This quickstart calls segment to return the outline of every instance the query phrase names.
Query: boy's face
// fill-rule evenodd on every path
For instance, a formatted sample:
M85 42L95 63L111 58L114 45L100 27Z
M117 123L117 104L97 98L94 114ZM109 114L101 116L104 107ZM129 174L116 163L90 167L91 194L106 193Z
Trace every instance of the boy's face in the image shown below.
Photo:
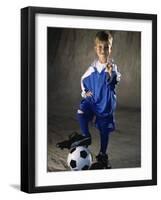
M95 46L95 50L99 60L101 63L106 63L111 53L112 48L107 41L101 41L97 40Z

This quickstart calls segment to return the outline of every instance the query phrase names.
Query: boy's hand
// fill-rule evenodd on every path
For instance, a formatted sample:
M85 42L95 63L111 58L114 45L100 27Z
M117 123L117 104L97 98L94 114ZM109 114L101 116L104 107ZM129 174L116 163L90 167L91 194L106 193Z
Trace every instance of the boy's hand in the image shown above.
M94 94L90 91L88 91L86 94L87 97L90 97Z
M111 64L107 64L107 70L111 77L112 71L112 65Z

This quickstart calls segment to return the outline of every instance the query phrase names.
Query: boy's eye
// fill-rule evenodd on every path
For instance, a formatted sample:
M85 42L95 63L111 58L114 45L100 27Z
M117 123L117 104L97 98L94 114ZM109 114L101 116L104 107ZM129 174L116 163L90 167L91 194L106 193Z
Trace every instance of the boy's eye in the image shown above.
M108 46L104 46L105 50L106 49L110 48Z
M103 46L105 47L100 46L97 48L102 49L108 49L108 46Z

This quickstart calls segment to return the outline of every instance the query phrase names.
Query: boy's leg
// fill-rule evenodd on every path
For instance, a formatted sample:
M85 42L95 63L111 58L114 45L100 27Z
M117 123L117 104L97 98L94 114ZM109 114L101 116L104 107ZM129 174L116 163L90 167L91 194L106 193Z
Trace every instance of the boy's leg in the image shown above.
M110 132L104 132L102 129L100 132L100 149L99 153L96 157L97 162L93 163L93 166L92 164L91 169L111 169L112 167L109 161L107 152L108 148L109 139L110 135Z
M100 144L101 142L100 153L102 154L106 154L108 149L109 137L110 137L110 133L108 130L107 132L101 131L100 134Z
M81 131L81 134L86 137L89 137L90 135L88 124L88 121L86 117L84 112L83 111L79 109L77 112L77 119L78 119Z
M90 122L93 118L93 116L94 116L92 111L91 110L89 102L88 102L85 100L83 100L80 105L80 107L77 111L77 119L78 119L81 131L81 134L86 137L91 137L89 130L88 123L89 125L89 120Z
M97 126L99 130L100 134L100 151L98 155L99 156L96 156L97 161L102 163L105 167L106 168L111 168L111 166L108 159L108 147L110 135L111 131L113 131L115 127L114 128L114 123L112 118L104 118L97 120Z
M80 126L82 135L81 133L81 135L77 133L74 134L69 137L69 139L62 142L57 143L57 147L62 148L60 149L67 148L69 149L77 146L87 146L91 144L91 137L89 132L88 125L89 121L92 120L93 116L91 110L90 112L90 108L89 103L84 100L83 100L80 105L80 107L77 112L77 116Z
M101 142L100 150L99 154L96 156L96 160L101 164L102 168L111 169L112 167L109 161L108 154L108 146L109 142L110 132L106 132L102 131L100 133L100 144Z

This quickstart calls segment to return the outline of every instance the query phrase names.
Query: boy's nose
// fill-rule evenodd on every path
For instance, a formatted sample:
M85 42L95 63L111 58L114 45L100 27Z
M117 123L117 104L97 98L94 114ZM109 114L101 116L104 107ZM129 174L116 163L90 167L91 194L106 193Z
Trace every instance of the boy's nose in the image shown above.
M104 53L105 51L105 49L103 47L101 50L101 53Z

